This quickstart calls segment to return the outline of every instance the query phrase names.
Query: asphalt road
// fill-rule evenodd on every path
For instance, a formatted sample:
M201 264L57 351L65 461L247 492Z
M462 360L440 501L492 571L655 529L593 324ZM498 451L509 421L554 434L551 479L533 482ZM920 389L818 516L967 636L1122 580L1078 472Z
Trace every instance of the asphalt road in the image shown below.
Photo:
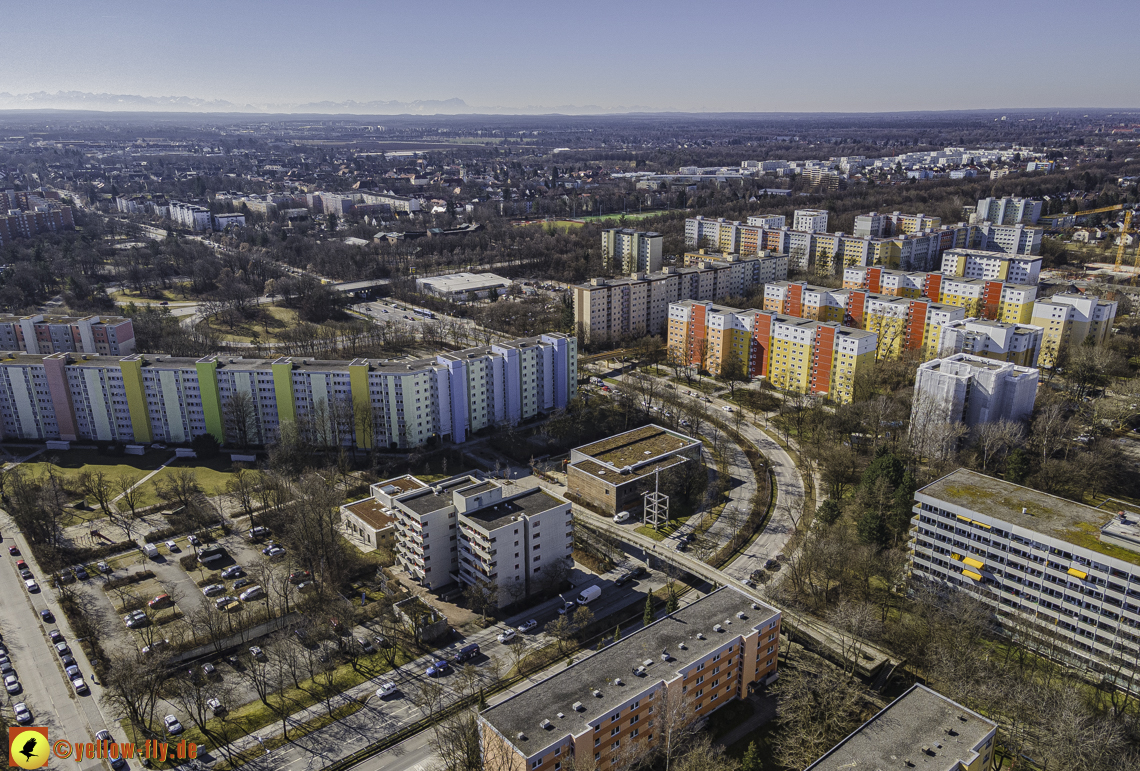
M118 741L124 738L113 721L105 719L97 700L102 687L91 682L92 666L78 644L55 598L54 591L44 585L44 577L27 547L27 543L6 513L0 513L0 530L4 535L0 548L0 559L7 563L0 566L0 596L6 597L3 606L3 640L24 691L14 696L3 691L7 709L17 702L26 702L34 717L31 725L48 727L50 740L66 738L72 741L93 741L96 732L107 728ZM47 637L49 629L60 629L90 688L88 695L77 695L66 677L59 658ZM26 561L42 591L32 594L27 592L14 564L21 558ZM69 766L83 771L110 768L106 761L90 760L80 763L68 759ZM54 613L55 623L43 624L38 613L45 608ZM14 544L20 549L20 557L9 556L8 547Z

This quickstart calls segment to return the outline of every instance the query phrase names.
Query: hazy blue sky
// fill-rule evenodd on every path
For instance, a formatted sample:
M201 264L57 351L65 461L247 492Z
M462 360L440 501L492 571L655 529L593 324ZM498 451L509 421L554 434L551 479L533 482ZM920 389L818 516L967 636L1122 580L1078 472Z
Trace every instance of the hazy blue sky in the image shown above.
M470 105L512 107L574 105L629 106L696 111L861 111L1024 107L1132 107L1140 105L1140 79L1135 62L1135 0L1021 2L1008 0L752 2L598 1L542 2L422 0L418 2L298 1L53 0L49 3L4 1L0 91L15 93L64 90L223 99L245 104L461 98Z

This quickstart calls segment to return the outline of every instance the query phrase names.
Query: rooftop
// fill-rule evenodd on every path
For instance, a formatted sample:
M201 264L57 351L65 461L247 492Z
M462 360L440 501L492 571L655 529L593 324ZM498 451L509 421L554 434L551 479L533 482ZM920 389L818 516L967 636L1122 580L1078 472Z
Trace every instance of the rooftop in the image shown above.
M501 527L520 516L530 517L554 509L567 503L537 488L533 488L517 496L491 504L480 509L463 514L460 516L473 521L488 531Z
M698 441L653 424L616 435L575 449L575 452L589 456L601 464L618 469L637 464L663 455L699 445Z
M384 506L371 497L347 505L343 508L374 529L380 530L394 524L395 520L386 510Z
M1088 506L968 470L959 469L917 491L916 495L939 500L1029 530L1048 535L1073 544L1136 564L1140 558L1140 553L1103 543L1096 538L1100 530L1113 519L1113 512Z
M427 485L409 474L398 477L382 481L377 484L383 492L396 494L424 488Z
M416 514L424 515L454 506L451 494L458 489L481 483L475 476L465 475L450 478L433 484L425 490L399 498L400 504Z
M837 771L849 769L876 769L903 768L906 762L934 770L957 768L957 761L966 766L974 755L974 750L996 727L995 723L920 684L916 684L809 767L806 771Z
M577 735L589 729L589 721L606 714L635 696L679 675L679 671L729 642L734 637L747 634L777 616L779 612L731 587L724 587L597 652L480 714L526 756L533 755L569 734ZM637 676L636 669L649 659L653 660L645 676ZM669 662L661 662L661 651L668 651L671 657ZM542 720L550 720L554 730L543 730ZM714 632L713 626L721 623L723 632ZM580 712L573 707L578 702L585 708ZM745 614L743 619L735 618L738 612ZM516 739L521 732L528 738ZM699 631L705 639L696 639ZM619 678L623 685L613 684Z

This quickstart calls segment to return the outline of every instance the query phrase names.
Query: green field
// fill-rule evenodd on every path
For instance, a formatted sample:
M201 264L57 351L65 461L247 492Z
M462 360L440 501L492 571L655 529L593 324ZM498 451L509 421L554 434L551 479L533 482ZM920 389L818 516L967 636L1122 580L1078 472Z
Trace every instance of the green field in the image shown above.
M637 212L617 213L598 215L593 215L578 217L576 219L586 222L597 221L607 222L620 220L624 218L631 221L649 218L662 215L666 211L657 210L648 212Z

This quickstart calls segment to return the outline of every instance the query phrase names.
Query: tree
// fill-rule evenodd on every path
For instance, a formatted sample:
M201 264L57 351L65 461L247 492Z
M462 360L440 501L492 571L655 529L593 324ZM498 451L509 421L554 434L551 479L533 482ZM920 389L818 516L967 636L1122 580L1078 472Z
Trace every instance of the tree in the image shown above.
M87 469L80 473L78 480L80 489L84 496L95 500L104 515L109 515L114 488L114 482L104 471Z
M208 433L196 435L192 440L190 444L199 459L204 460L212 459L220 453L220 446L217 439L213 435Z
M155 737L160 735L151 728L166 679L167 668L164 662L155 658L160 653L146 656L136 651L124 652L108 652L101 699L106 707L119 718L129 721L141 735Z
M235 390L224 399L222 406L222 412L226 430L226 436L231 438L234 445L240 448L245 448L249 446L252 440L257 440L259 432L257 414L252 395L247 391Z
M654 611L653 596L651 592L647 594L647 598L643 614L643 626L649 626L654 620Z
M237 504L245 515L252 517L254 508L253 501L257 483L256 474L239 465L235 473L226 483L227 492L232 500Z
M198 501L203 492L194 470L189 468L174 468L169 474L159 477L155 484L155 489L158 496L169 505L176 505L188 509L193 507Z
M727 352L721 361L718 379L728 385L730 392L730 398L735 395L735 388L738 384L749 382L750 378L746 370L746 366L741 357Z
M473 610L481 614L482 623L486 624L486 614L488 609L498 608L498 584L489 581L470 584L464 588L463 595Z
M865 709L866 701L853 678L833 667L821 662L819 671L786 667L782 671L781 679L773 689L778 699L777 721L781 728L775 741L775 757L784 767L803 768L812 763L835 745L861 723L861 716Z
M818 506L815 515L817 519L825 525L829 526L837 522L842 513L839 504L832 498L827 498Z
M1011 421L1002 420L994 422L979 423L973 430L975 445L981 456L983 472L987 471L989 463L1007 450L1021 441L1024 432L1021 425Z
M1007 481L1017 484L1023 484L1030 471L1030 460L1028 454L1020 446L1012 450L1009 455L1006 462L1005 477Z

